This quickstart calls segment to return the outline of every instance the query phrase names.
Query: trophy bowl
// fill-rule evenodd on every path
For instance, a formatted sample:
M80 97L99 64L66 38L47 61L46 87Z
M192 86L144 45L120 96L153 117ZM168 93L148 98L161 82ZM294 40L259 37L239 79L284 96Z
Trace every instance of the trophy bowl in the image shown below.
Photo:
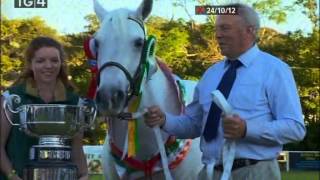
M75 134L83 129L88 128L93 126L94 121L96 114L96 106L87 104L84 102L80 105L53 104L29 104L20 106L15 109L6 101L4 104L5 109L8 109L11 113L19 115L20 123L18 124L14 124L10 119L5 110L7 118L12 125L17 125L26 133L30 135L37 136L58 136L68 138L72 138ZM17 100L16 102L20 101L19 97L15 95L11 95L12 100Z
M21 127L29 133L34 134L38 136L44 135L48 136L53 135L68 137L72 137L76 133L85 125L84 118L85 120L85 114L81 106L69 105L55 104L49 105L51 104L42 105L44 104L31 104L29 105L23 105L19 114L20 118Z

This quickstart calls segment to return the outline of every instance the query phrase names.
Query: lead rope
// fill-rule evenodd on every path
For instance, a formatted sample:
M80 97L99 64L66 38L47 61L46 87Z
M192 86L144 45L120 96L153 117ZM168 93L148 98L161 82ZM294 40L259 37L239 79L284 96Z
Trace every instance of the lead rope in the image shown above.
M163 167L166 180L171 180L173 179L170 173L168 166L168 160L165 150L164 145L164 141L163 143L162 138L159 126L155 126L154 128L153 126L153 130L155 134L158 147L160 152L162 165Z

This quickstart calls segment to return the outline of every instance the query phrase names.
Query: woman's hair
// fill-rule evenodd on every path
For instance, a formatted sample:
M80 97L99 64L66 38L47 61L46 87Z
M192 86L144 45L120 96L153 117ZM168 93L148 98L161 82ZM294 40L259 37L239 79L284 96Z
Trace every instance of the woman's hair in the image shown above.
M67 66L65 60L65 53L63 48L61 44L57 41L49 37L45 37L41 36L33 39L30 43L25 52L25 61L24 68L22 73L15 82L14 84L18 84L26 81L30 77L34 79L34 74L30 67L31 67L32 60L34 57L37 50L44 47L51 47L56 48L59 52L59 54L61 62L61 66L60 71L58 75L58 78L62 81L64 85L68 88L76 89L75 85L70 81L68 79Z

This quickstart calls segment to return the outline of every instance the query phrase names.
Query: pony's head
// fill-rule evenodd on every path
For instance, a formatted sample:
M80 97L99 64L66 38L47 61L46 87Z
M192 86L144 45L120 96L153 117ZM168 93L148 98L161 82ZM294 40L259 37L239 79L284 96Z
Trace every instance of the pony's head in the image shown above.
M144 0L140 5L136 11L131 11L127 9L119 9L109 12L108 12L95 0L94 7L95 11L101 24L100 28L96 33L93 39L95 48L97 52L98 78L98 85L96 99L99 108L99 112L106 115L116 115L123 111L132 95L137 94L137 90L142 77L146 69L148 70L148 74L153 74L156 70L156 63L151 61L155 61L154 58L149 59L144 57L146 56L146 49L152 49L154 45L154 40L146 38L146 31L144 25L144 21L150 13L152 8L152 0Z

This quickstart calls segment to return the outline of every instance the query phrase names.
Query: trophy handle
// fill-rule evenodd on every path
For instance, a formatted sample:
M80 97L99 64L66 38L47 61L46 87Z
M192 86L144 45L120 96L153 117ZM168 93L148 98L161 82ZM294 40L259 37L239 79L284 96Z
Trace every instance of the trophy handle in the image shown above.
M7 110L8 110L12 113L15 114L20 113L22 109L21 108L17 108L17 110L13 110L12 106L10 105L13 103L8 103L8 100L6 99L10 98L8 99L18 104L21 103L21 99L18 95L12 94L13 95L5 96L3 103L4 115L5 113L6 118L11 125L14 126L19 126L21 125L17 123L13 123L9 115Z
M87 128L93 128L94 122L96 117L97 111L97 107L95 102L89 99L85 99L82 103L83 103L83 106L81 106L81 110L85 113L86 116L89 116L89 120L90 120L88 124L86 122L84 127ZM90 118L91 117L93 118Z

